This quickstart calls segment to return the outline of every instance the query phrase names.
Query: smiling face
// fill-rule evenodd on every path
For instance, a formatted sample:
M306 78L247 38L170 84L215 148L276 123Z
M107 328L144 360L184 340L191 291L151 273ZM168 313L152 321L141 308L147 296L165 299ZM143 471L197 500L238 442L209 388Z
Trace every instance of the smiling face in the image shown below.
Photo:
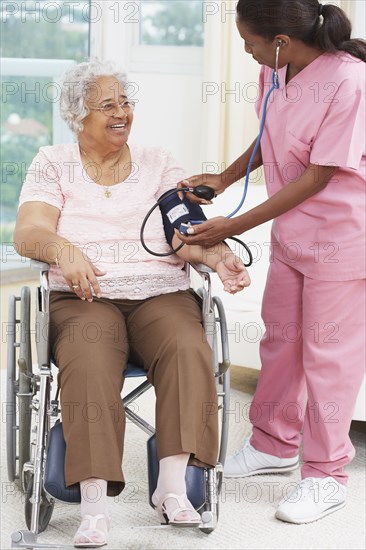
M236 23L240 35L244 41L244 46L245 52L251 54L252 56L259 64L274 68L275 64L277 40L284 37L280 36L276 37L271 41L270 41L259 35L251 33L247 25L239 19L237 19ZM286 63L284 62L283 55L280 54L279 59L279 67L283 67Z
M114 151L120 149L127 141L131 128L133 120L133 114L132 110L119 108L117 112L114 116L108 116L103 112L97 109L111 103L116 104L121 103L127 99L123 86L115 77L108 76L104 76L97 79L96 83L89 90L86 96L86 105L91 111L83 121L84 128L79 136L91 147L102 152Z

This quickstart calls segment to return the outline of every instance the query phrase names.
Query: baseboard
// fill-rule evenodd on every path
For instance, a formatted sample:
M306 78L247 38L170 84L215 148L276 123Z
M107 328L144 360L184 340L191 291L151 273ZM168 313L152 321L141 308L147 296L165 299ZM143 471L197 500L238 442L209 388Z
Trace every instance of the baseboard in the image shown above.
M231 387L236 390L253 395L255 391L258 379L260 372L259 370L235 365L231 365L230 369L230 373Z

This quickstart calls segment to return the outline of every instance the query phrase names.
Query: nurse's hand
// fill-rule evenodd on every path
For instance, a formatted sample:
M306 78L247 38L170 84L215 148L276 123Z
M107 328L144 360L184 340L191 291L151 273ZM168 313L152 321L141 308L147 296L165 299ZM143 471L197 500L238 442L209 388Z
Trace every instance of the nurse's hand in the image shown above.
M218 195L224 192L226 187L224 186L221 174L211 174L203 173L205 174L195 175L181 181L177 185L178 188L191 187L196 187L199 185L205 185L210 187L215 190L215 195ZM191 193L184 193L192 203L203 204L212 204L212 201L203 199L198 197Z
M233 220L220 216L208 220L201 224L195 225L189 228L187 235L181 233L175 229L175 233L180 240L186 244L190 245L213 246L221 242L226 238L237 234L233 228Z

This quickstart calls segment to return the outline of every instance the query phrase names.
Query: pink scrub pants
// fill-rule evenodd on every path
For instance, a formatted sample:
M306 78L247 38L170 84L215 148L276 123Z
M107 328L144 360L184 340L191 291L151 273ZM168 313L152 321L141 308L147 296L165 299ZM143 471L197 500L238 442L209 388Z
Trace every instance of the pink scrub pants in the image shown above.
M303 446L302 478L331 476L341 483L346 484L348 477L343 469L354 457L355 451L348 435L356 400L365 372L365 280L333 281L315 280L305 276L289 265L276 259L270 265L263 301L262 316L267 330L261 342L262 367L256 393L250 409L250 419L253 425L252 445L259 451L284 458L294 457L298 454L301 441Z

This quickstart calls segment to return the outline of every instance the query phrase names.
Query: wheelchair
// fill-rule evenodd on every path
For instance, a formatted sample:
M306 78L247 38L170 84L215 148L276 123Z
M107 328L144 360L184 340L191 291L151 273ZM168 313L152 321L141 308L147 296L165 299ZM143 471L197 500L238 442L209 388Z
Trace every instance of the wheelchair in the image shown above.
M24 493L26 530L15 530L11 536L12 548L65 547L55 544L37 544L37 535L46 529L51 519L55 501L80 503L80 493L64 490L58 491L46 484L45 480L49 464L52 464L51 439L53 430L60 426L59 388L52 388L54 364L51 357L47 333L49 326L49 305L48 264L32 260L32 267L39 269L40 283L36 290L35 303L35 331L31 329L31 292L29 287L22 287L20 296L11 296L9 300L8 327L6 437L8 478ZM202 318L207 340L212 350L212 366L217 388L220 425L219 429L220 441L217 465L213 468L200 468L188 465L186 479L188 497L203 519L199 527L201 532L209 534L216 528L219 516L219 498L228 439L228 414L230 394L230 365L225 314L221 300L212 294L210 274L211 270L203 265L195 266L187 265L189 273L193 268L195 277L200 277L200 288L196 291L202 301ZM135 412L133 405L151 386L142 367L128 363L126 370L126 378L145 379L126 395L122 395L126 417L147 434L149 502L152 507L151 497L155 489L158 475L158 464L155 445L155 428ZM37 363L32 367L32 340L35 340Z

